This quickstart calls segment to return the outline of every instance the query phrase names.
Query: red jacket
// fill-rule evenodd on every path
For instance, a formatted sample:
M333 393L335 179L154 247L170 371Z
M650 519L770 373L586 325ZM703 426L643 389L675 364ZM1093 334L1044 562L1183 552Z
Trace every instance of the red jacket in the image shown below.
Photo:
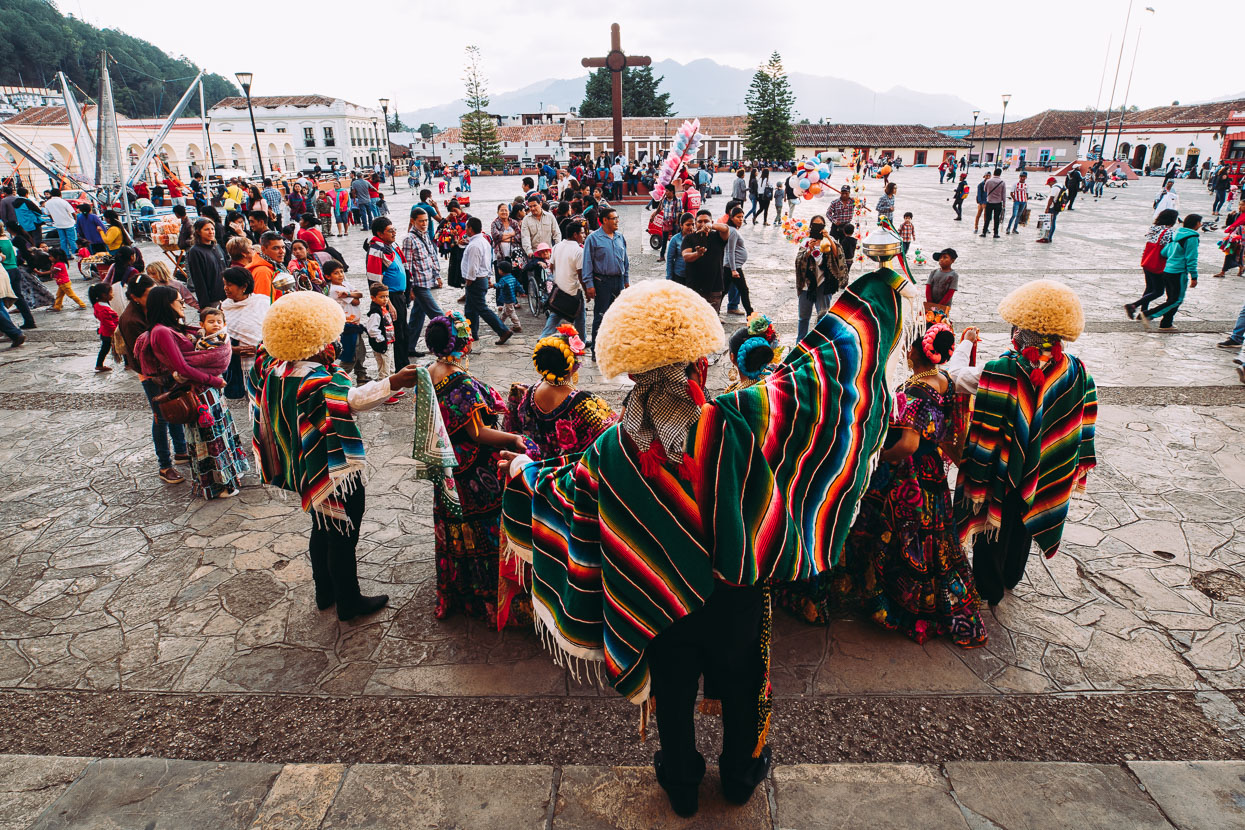
M111 306L104 302L98 302L94 304L94 315L99 321L98 333L103 337L111 337L116 330L119 322L119 315Z

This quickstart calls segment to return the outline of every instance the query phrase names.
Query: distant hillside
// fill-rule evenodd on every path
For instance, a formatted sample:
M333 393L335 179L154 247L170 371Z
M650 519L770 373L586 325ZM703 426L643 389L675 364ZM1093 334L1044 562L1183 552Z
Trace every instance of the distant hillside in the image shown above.
M790 77L799 117L849 123L921 123L929 125L971 121L972 104L954 96L922 93L899 87L880 93L851 80L793 72ZM664 76L661 90L670 93L675 111L682 115L729 115L745 113L744 99L755 70L726 66L709 59L698 59L684 65L672 60L657 61L653 66L654 76ZM501 114L538 111L542 105L555 105L564 110L578 106L582 100L587 74L571 79L543 79L518 90L492 95L489 110ZM443 127L456 125L466 106L462 99L402 114L403 121L410 124L432 122Z
M68 78L93 97L98 94L99 74L98 52L105 48L117 61L110 67L117 111L133 117L147 117L167 115L199 68L186 59L171 57L153 44L113 29L100 29L70 16L63 16L49 0L0 0L0 85L18 85L56 88L55 73L63 70ZM210 102L238 93L237 86L219 74L205 75L205 98ZM198 112L197 97L191 105L191 112Z

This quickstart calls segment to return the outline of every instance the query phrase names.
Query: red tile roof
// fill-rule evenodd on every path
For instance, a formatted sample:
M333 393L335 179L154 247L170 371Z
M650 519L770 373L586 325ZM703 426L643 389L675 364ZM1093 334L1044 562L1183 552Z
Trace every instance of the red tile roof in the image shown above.
M498 140L503 142L542 141L559 142L562 137L562 124L557 124L546 125L508 126L496 128ZM431 142L457 143L461 142L462 129L455 126L433 136Z
M1090 126L1096 118L1093 110L1058 110L1050 109L1029 117L1015 121L1008 121L1003 127L1002 139L1007 140L1056 140L1079 141L1082 129ZM999 138L999 124L992 123L987 125L979 125L971 134L972 139L979 140L985 138Z
M1220 126L1228 120L1232 112L1245 112L1245 99L1230 100L1198 105L1181 106L1177 105L1151 108L1137 112L1125 113L1124 124L1155 124L1202 123Z
M68 124L68 114L64 107L40 107L28 108L6 119L2 123L6 125L50 126Z
M251 102L254 107L272 108L284 106L304 107L317 106L325 106L333 104L335 100L329 96L312 95L278 96L252 96ZM237 109L247 109L247 99L242 96L235 96L225 98L217 102L212 108L227 107Z
M667 119L652 117L624 117L623 122L623 135L635 138L661 137L674 133L684 121L693 119L680 116ZM747 130L747 120L745 116L700 116L700 130L702 134L711 137L744 136ZM612 118L567 118L565 135L578 139L581 122L585 136L612 136Z
M795 125L795 145L799 147L859 147L872 148L929 147L966 148L970 145L964 140L951 137L920 124L898 125L876 124L831 124Z

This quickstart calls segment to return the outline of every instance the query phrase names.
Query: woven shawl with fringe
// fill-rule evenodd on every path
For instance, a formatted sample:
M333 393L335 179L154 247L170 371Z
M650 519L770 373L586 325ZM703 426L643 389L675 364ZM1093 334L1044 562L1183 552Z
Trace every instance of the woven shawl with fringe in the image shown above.
M426 367L418 366L414 391L413 424L414 435L412 457L415 461L415 478L433 482L440 492L446 509L452 518L461 519L462 511L453 473L457 465L456 455L443 418L430 374Z
M969 546L978 533L997 534L1006 500L1014 492L1025 502L1024 524L1047 558L1057 553L1072 491L1084 488L1087 476L1096 463L1094 442L1097 407L1095 383L1078 359L1068 354L1046 367L1037 386L1031 376L1034 367L1019 353L1011 350L986 364L982 374L957 481L956 516L961 542Z
M809 578L830 567L839 554L881 443L891 402L883 368L898 335L902 276L886 269L865 275L850 286L818 324L763 383L719 397L706 407L690 437L691 463L663 464L653 475L643 475L637 444L616 424L579 457L564 457L551 464L531 464L506 487L502 521L512 552L533 565L533 605L542 634L553 641L556 657L602 661L607 679L619 693L638 704L648 698L649 678L644 652L649 642L674 621L701 607L714 589L715 578L737 586Z
M366 465L364 446L348 402L351 378L341 370L318 365L304 375L294 373L295 365L270 357L261 346L247 380L253 419L253 446L263 483L299 494L303 510L326 520L351 526L341 498L352 488L362 484Z

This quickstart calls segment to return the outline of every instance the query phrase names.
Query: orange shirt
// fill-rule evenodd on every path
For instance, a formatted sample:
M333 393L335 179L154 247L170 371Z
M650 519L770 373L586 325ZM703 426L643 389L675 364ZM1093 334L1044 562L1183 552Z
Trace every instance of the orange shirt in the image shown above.
M274 269L260 257L255 256L247 266L255 282L254 293L267 296L271 299L275 299L272 295L272 279L275 273Z

